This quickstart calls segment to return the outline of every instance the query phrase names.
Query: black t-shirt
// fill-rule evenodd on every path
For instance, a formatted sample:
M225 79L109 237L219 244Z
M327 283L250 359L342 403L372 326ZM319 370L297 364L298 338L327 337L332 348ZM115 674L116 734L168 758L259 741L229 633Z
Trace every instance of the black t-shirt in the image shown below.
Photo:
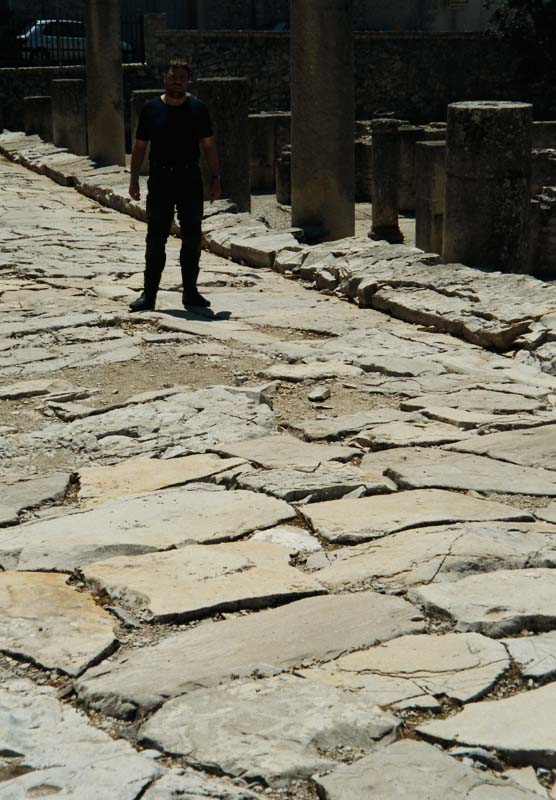
M143 141L151 141L150 158L151 163L160 162L174 164L196 162L199 158L199 140L213 135L209 112L205 104L191 95L187 95L185 102L178 106L172 106L163 102L160 97L147 101L141 112L136 133L136 138Z

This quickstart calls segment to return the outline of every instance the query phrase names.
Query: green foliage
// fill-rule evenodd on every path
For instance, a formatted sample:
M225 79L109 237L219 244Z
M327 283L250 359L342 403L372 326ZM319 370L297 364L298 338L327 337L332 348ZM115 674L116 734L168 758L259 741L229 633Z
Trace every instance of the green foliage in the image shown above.
M556 78L556 0L503 0L492 16L492 23L495 30L511 47L520 60L519 76L528 83L553 82Z

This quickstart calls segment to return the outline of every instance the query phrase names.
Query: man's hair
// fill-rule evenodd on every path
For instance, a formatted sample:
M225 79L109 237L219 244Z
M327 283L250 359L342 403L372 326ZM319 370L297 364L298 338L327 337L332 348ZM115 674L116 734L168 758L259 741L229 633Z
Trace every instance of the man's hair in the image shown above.
M167 62L164 73L166 75L170 70L175 69L182 69L188 72L188 76L190 73L190 66L187 60L182 58L173 58Z

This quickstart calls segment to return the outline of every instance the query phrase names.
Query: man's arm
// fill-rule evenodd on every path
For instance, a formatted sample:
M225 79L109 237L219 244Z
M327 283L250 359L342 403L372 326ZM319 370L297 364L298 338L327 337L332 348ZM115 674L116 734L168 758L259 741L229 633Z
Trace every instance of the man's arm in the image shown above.
M140 200L140 195L139 176L144 159L148 143L147 141L136 139L133 145L130 169L129 195L135 200Z
M207 164L210 171L211 178L210 187L210 200L214 201L219 199L221 195L221 190L219 170L220 170L218 154L214 138L212 136L201 139L201 143Z

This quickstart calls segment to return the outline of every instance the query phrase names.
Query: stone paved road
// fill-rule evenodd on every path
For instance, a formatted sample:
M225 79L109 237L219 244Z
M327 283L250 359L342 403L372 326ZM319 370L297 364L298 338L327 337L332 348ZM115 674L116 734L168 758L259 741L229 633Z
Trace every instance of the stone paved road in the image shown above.
M204 252L202 282L214 312L200 315L180 308L178 240L172 240L157 313L128 315L127 303L140 286L144 225L0 157L0 700L0 799L55 797L166 800L181 798L327 800L466 797L508 800L556 796L553 719L556 712L556 515L556 378L538 368L461 339L349 303L330 292L317 292L266 267L300 255L295 240L275 238L256 220L221 212L206 220L217 247L237 261ZM305 256L305 278L323 253L317 249ZM113 173L95 178L118 190ZM382 265L400 254L382 247ZM352 241L352 252L362 252L365 241ZM477 291L490 291L477 272ZM502 296L491 275L492 296Z

